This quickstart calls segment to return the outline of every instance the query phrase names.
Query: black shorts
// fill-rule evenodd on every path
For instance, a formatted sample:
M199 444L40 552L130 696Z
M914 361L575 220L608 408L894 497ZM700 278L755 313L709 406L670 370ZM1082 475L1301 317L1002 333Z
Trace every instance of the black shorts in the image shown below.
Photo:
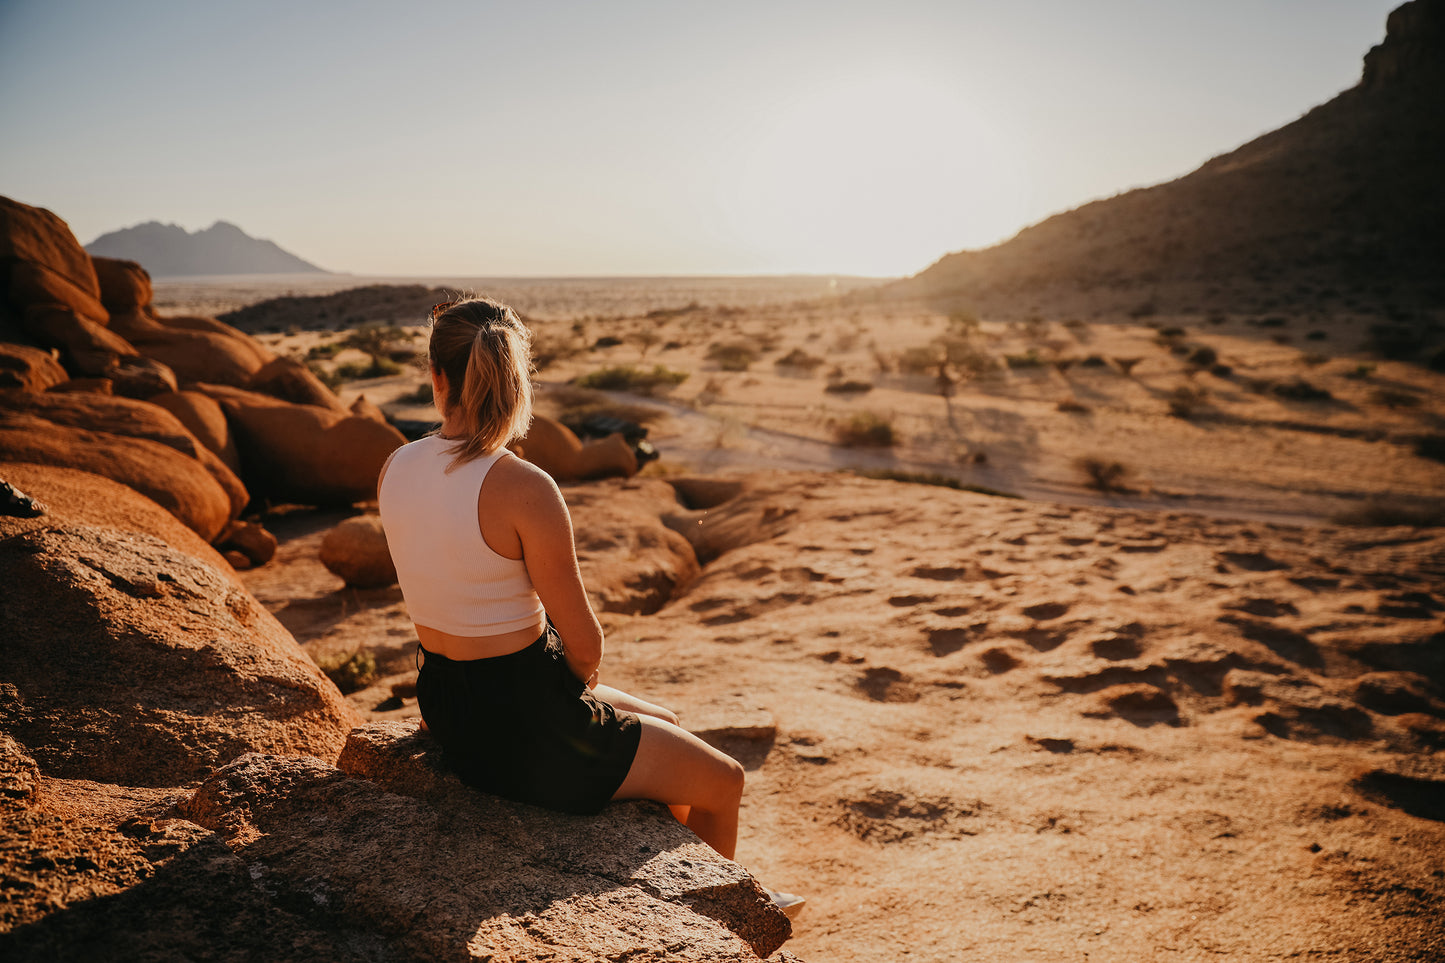
M459 662L425 650L416 688L419 707L430 732L443 748L446 761L467 785L515 800L566 812L589 814L599 812L622 784L635 757L642 729L636 714L619 710L594 696L566 665L561 641L550 622L540 638L523 650L502 656Z

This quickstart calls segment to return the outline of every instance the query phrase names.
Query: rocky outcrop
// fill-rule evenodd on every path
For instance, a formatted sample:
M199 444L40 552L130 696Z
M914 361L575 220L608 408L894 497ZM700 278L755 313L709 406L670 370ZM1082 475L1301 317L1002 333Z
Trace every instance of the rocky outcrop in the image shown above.
M258 371L273 358L272 353L249 336L236 331L217 330L194 324L207 319L189 318L155 318L142 308L113 314L111 329L124 337L141 353L168 366L176 375L180 383L200 381L246 387Z
M50 465L0 461L0 478L48 507L44 515L26 519L7 517L0 520L0 539L50 527L61 521L74 524L136 532L155 537L177 550L215 567L223 575L235 580L219 553L173 513L129 486L95 473Z
M1387 18L1384 42L1372 48L1365 56L1361 86L1369 88L1385 88L1397 83L1436 84L1445 83L1445 3L1440 0L1411 0L1392 11Z
M49 352L37 348L19 344L0 342L0 389L17 388L27 391L42 391L66 381L68 377L64 369Z
M28 414L0 409L0 459L70 468L102 475L135 489L161 505L208 542L223 533L233 515L231 499L215 477L199 462L160 442L59 425Z
M217 534L244 509L249 500L247 490L236 475L208 448L198 442L178 419L163 408L146 402L91 393L50 393L38 394L14 391L0 391L0 426L7 424L6 419L11 413L41 419L53 426L80 429L115 438L141 439L161 444L195 461L207 471L226 494L228 505L225 518L215 530ZM12 460L36 460L19 456L20 444L12 441L11 445L0 448ZM42 430L30 440L31 451L47 442ZM151 483L158 493L165 486ZM90 470L96 469L85 465L70 465ZM101 469L100 474L117 477Z
M48 527L25 531L0 540L0 569L6 573L6 604L0 612L0 676L8 697L0 701L0 727L21 741L48 775L128 785L177 786L196 780L243 752L262 751L336 757L354 714L333 685L264 608L220 569L175 549L158 538L137 532L57 521Z
M147 399L150 403L168 411L177 418L198 441L217 456L226 466L239 475L241 470L239 455L223 410L215 400L198 391L184 390L157 394Z
M245 863L258 869L279 904L319 906L356 927L355 939L387 933L389 946L404 959L523 959L749 960L769 957L791 933L788 921L742 868L710 851L656 803L616 803L594 817L565 816L472 791L438 767L435 746L410 723L379 723L354 731L337 767L314 760L247 755L210 777L179 810L183 816L222 835ZM386 873L377 877L377 852L386 853Z
M389 551L384 531L379 516L367 515L345 520L331 529L321 543L319 557L325 567L340 578L349 586L357 588L378 588L396 584L397 576Z
M304 504L347 504L374 498L380 469L390 454L406 440L394 427L341 411L310 405L297 405L258 393L216 385L198 385L194 387L220 403L228 418L252 492L281 500Z
M541 468L558 481L571 481L617 476L630 477L638 472L637 457L631 447L619 433L600 439L590 439L585 443L570 429L556 420L539 415L534 418L527 435L511 447L515 453Z

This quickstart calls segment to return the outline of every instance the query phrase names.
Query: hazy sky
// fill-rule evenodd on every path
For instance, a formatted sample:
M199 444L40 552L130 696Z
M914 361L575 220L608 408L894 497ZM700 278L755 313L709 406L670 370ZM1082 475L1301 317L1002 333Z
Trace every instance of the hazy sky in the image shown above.
M222 218L329 269L369 274L539 276L806 272L890 275L914 273L949 251L992 244L1053 213L1133 187L1170 179L1300 115L1358 80L1363 53L1383 38L1386 15L1400 0L970 0L651 2L366 2L362 0L0 0L0 194L56 211L85 244L105 232L155 219L199 230Z

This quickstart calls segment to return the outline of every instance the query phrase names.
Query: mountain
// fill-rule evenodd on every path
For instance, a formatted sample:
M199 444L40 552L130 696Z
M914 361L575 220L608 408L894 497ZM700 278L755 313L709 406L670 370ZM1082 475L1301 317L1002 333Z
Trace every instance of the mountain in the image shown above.
M1069 292L1105 309L1181 310L1240 305L1252 296L1263 308L1284 298L1322 305L1338 299L1345 305L1373 302L1439 305L1445 289L1445 0L1412 0L1388 15L1385 40L1366 54L1361 82L1294 122L1213 159L1177 180L1089 203L1036 224L993 248L949 254L921 273L896 285L893 293L981 305L1048 301Z
M191 233L177 225L151 222L105 234L84 247L94 255L139 261L154 277L241 274L329 273L286 251L271 241L251 237L235 225L220 220L205 230Z

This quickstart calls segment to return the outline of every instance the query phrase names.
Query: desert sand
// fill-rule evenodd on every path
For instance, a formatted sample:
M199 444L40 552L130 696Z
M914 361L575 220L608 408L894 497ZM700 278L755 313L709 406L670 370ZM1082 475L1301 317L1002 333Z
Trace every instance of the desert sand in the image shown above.
M597 290L502 290L530 319L551 362L538 373L544 410L562 416L583 406L645 420L662 457L636 478L567 485L588 583L648 583L654 562L618 533L618 517L681 530L699 548L700 576L644 606L609 603L604 680L665 703L736 755L750 771L737 858L767 884L809 897L787 949L809 960L1317 959L1422 960L1444 956L1445 705L1440 698L1445 533L1438 527L1445 465L1421 454L1441 422L1441 374L1370 354L1357 316L1298 313L1133 317L1056 304L1047 315L952 317L927 304L857 292L756 303L722 281L610 292L605 313L592 306ZM283 542L274 562L243 574L247 586L321 663L368 655L376 668L348 698L367 718L413 718L414 634L397 589L349 590L316 559L321 537L344 515L276 506L263 520ZM907 367L941 337L965 328L970 347L1004 366L939 386L936 370ZM580 392L567 383L602 367L660 365L688 378L656 394ZM401 374L342 385L346 401L362 393L398 418L435 417L410 398L423 377L409 366ZM260 337L296 356L341 337L334 324L296 321ZM892 426L893 446L839 445L839 432L862 410ZM1104 491L1079 462L1123 466ZM865 469L996 492L857 476ZM812 367L775 363L796 350L822 360ZM753 357L739 367L718 345L744 345ZM235 292L193 289L185 295L222 303ZM388 320L420 330L423 307ZM870 386L846 394L824 389L847 380ZM361 355L339 351L319 363L334 366Z

